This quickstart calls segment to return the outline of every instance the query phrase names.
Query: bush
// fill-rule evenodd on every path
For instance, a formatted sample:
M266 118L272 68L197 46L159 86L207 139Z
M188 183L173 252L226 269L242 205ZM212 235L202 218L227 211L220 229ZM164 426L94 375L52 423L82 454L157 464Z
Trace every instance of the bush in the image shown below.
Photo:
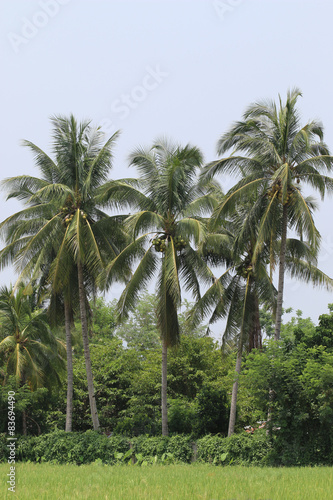
M156 457L161 458L167 451L168 442L169 438L161 436L159 437L141 436L132 439L131 441L133 448L134 454L141 454L145 457Z
M3 462L7 461L8 453L7 443L8 445L7 436L8 435L0 433L0 463Z
M230 409L229 408L227 392L224 388L216 387L213 385L205 385L198 394L197 401L198 408L195 429L196 435L203 436L211 433L214 434L218 433L227 434Z
M176 435L169 438L167 446L167 453L170 453L174 458L176 460L183 462L190 463L192 458L193 453L192 444L192 440L190 436L186 435Z
M132 457L136 459L138 465L158 462L163 463L172 463L176 462L189 463L193 460L193 449L191 436L185 435L176 435L169 437L154 437L141 435L130 440L123 436L115 436L108 437L97 432L89 431L82 433L67 433L63 430L40 436L19 436L16 442L16 461L51 462L61 464L73 463L78 465L87 464L95 461L112 465L118 463L132 463ZM309 465L332 464L332 454L324 460L320 454L320 450L313 450L313 456L308 455L309 450L304 449L304 455L300 456L298 448L291 443L284 443L283 448L279 436L268 437L263 429L262 431L256 431L253 435L244 433L234 435L228 438L215 435L208 435L196 441L198 461L218 465L255 465L259 466L268 465ZM0 434L0 453L1 461L6 461L8 456L7 438L6 434Z
M249 434L235 434L228 438L224 438L217 436L207 436L197 441L198 453L198 460L204 462L212 463L218 465L227 465L231 464L238 465L268 465L270 461L271 443L269 439L264 432L257 432L253 435Z
M158 437L140 436L131 440L133 451L136 455L142 456L151 462L155 458L163 462L167 457L169 462L175 462L179 461L187 463L191 462L193 452L192 447L192 442L190 436L180 435L176 435L171 437L164 437L162 436Z
M17 452L17 459L22 461L47 462L62 464L72 463L78 465L87 464L99 459L103 462L109 464L113 464L117 461L115 457L116 453L128 451L129 446L128 442L125 438L118 436L107 438L106 436L93 431L88 431L84 433L67 433L64 431L58 431L53 433L37 437L20 437L18 441Z
M170 433L176 433L183 434L188 433L193 431L193 424L195 424L197 419L197 411L196 406L192 403L184 399L170 399L168 402L168 425Z
M17 461L48 462L60 464L66 464L70 463L78 465L87 464L97 461L110 465L124 461L130 460L131 456L140 457L141 461L146 460L149 464L156 460L166 463L179 461L189 463L192 457L192 445L190 436L178 435L170 437L158 437L140 436L131 439L132 452L129 451L130 441L122 436L115 436L107 437L91 430L84 433L67 433L63 430L52 433L36 437L26 436L20 436L17 441ZM0 435L0 453L3 449L2 457L6 458L6 435Z

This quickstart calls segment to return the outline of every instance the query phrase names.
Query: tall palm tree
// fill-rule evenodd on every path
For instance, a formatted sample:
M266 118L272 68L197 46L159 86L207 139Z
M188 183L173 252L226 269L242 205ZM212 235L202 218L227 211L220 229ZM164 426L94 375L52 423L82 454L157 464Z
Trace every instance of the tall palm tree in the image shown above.
M248 351L254 348L261 348L261 329L259 315L259 305L265 306L272 310L276 310L276 291L272 283L272 277L267 265L272 266L280 252L281 241L273 242L269 238L261 248L261 252L253 263L253 255L256 248L259 228L256 223L260 216L257 209L261 206L260 201L252 197L244 203L237 204L235 211L228 219L223 221L223 231L208 234L201 251L203 258L211 265L224 264L226 269L219 279L215 279L211 286L197 303L191 314L190 321L196 323L211 313L210 324L221 318L227 318L222 347L230 340L237 343L236 377L233 384L228 435L233 434L236 418L236 409L238 385L238 379L241 369L243 347L247 347ZM320 285L332 288L333 282L328 276L316 267L316 259L312 248L306 242L293 238L286 240L286 269L291 275L306 281L311 281L315 285ZM216 226L213 220L211 226Z
M199 186L197 182L197 175L202 163L202 155L198 149L189 145L183 147L175 146L163 140L154 143L150 150L139 148L130 155L130 164L138 169L141 178L111 182L101 193L101 199L106 203L117 203L133 207L136 212L125 219L125 225L132 237L132 241L107 267L107 281L111 282L115 273L125 264L138 263L119 300L120 317L124 317L134 308L140 292L153 277L157 276L156 292L157 296L157 314L162 343L162 435L168 435L167 408L167 349L179 342L178 310L181 304L181 279L186 290L192 292L195 297L199 297L199 279L211 279L211 274L205 264L196 253L195 248L205 237L206 223L201 215L215 207L215 198L207 189Z
M35 278L49 262L50 254L54 257L50 266L48 278L54 292L64 291L65 305L70 295L69 282L73 275L72 270L75 264L77 285L89 398L94 429L99 429L99 422L94 391L89 348L86 301L88 291L87 284L95 282L98 275L102 273L107 259L113 259L126 239L117 217L110 217L100 209L96 199L98 188L105 183L111 166L112 150L117 134L115 134L104 143L104 137L100 129L93 129L88 121L77 123L72 115L68 118L59 116L52 119L53 129L53 146L54 160L38 147L27 140L23 144L34 152L36 165L43 175L39 178L25 175L4 180L4 184L8 192L8 198L17 198L24 201L26 206L23 210L6 219L0 226L7 244L0 254L0 261L3 266L12 260L23 275Z
M246 345L249 352L254 348L262 348L259 312L259 303L274 309L276 294L266 267L267 255L267 245L263 247L254 267L252 260L253 253L256 243L256 227L252 218L253 213L249 209L250 202L238 207L236 212L227 220L223 224L223 230L208 235L200 251L204 259L211 265L225 265L226 269L219 278L216 278L203 296L195 305L188 320L193 323L203 320L205 316L210 315L210 324L221 318L227 318L222 345L223 350L230 341L237 344L237 354L235 374L232 391L228 435L233 434L236 420L236 409L238 389L238 379L240 374L243 350Z
M18 385L28 384L31 390L35 390L40 387L50 387L55 384L61 385L60 373L65 367L65 348L61 341L54 336L50 328L46 312L36 301L37 293L33 290L27 291L27 287L21 283L18 287L16 293L4 286L0 290L0 317L1 325L0 358L4 367L4 384L10 375L15 376ZM23 415L23 433L26 434L26 415L24 410Z
M243 120L234 124L229 131L220 137L217 150L219 155L224 155L229 149L234 150L231 155L211 163L205 168L204 175L208 179L220 172L241 175L241 179L229 192L214 214L217 219L223 214L232 212L239 200L248 198L249 193L256 192L261 205L260 209L261 215L257 243L253 256L253 263L259 254L263 244L275 234L281 236L278 289L276 315L275 340L280 338L285 268L287 233L288 229L294 229L300 235L305 235L314 250L318 250L320 237L313 220L313 212L315 205L312 199L304 197L301 186L307 184L318 191L323 199L326 190L333 191L333 180L325 174L331 171L333 158L330 154L327 146L323 141L323 127L318 121L311 121L302 127L296 105L301 93L297 88L288 92L285 104L280 97L278 105L271 101L264 101L253 104L245 111Z

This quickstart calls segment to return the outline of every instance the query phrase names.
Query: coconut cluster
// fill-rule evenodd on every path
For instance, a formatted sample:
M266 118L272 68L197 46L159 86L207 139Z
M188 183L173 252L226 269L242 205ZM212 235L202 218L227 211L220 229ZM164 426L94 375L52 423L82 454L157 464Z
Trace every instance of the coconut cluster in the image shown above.
M174 239L175 246L176 250L180 251L184 249L188 242L181 237L182 236L176 236Z
M64 222L67 227L70 224L74 217L74 213L72 212L68 213L68 207L62 207L62 209L61 210L64 215ZM83 218L84 219L86 220L87 218L87 214L82 210L80 211Z
M160 238L156 238L152 240L152 243L154 247L157 252L165 252L167 244L167 239L164 237ZM183 237L177 236L173 239L175 246L175 250L179 251L183 250L187 244L187 241L182 238Z
M72 213L71 215L67 215L64 220L65 225L68 226L71 222L74 216Z
M166 248L166 241L164 237L164 239L160 238L154 238L156 239L152 240L152 244L154 245L156 251L159 252L165 252Z
M252 272L253 268L253 267L251 264L245 263L237 267L237 273L238 275L244 277L242 278L247 278L250 273Z
M273 184L271 188L267 193L267 197L271 199L277 192L277 198L282 204L282 198L283 198L281 185L278 181L277 183ZM287 189L286 197L284 201L284 204L288 204L293 195L293 191L292 187Z

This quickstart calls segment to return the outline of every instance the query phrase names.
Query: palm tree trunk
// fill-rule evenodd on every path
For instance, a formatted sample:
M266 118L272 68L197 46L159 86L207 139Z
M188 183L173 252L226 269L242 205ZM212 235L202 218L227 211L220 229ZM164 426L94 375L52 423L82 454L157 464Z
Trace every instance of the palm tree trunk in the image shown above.
M236 409L237 401L238 385L239 375L241 371L242 349L242 339L240 339L240 344L238 348L236 364L236 374L232 390L232 397L231 402L230 413L228 433L229 438L234 432L236 417Z
M79 302L80 302L80 313L82 332L83 344L87 378L89 399L90 406L93 425L94 430L99 430L99 421L96 404L93 382L93 377L92 372L89 345L88 330L86 308L86 303L85 305L86 297L84 288L83 277L83 273L82 264L79 259L77 266L78 268Z
M283 296L284 280L285 268L286 246L287 233L288 211L288 207L285 203L283 206L282 229L280 254L279 271L278 293L277 298L276 320L275 325L275 340L279 340L280 336L281 324L282 312Z
M26 413L25 408L22 413L22 433L25 437L27 434L27 424Z
M73 369L72 350L71 327L71 320L69 303L65 300L64 306L65 310L65 322L66 340L67 362L67 400L66 417L66 421L65 432L72 432L72 425L73 403Z
M255 317L255 322L254 320L255 328L255 342L254 347L258 349L262 349L262 335L261 330L260 319L259 302L257 294L255 293L254 301L255 313L254 311Z
M250 352L254 349L262 349L262 338L260 320L259 303L258 298L256 293L254 293L253 312L253 321L251 329L249 335L249 347L248 351Z
M162 420L162 436L168 436L168 427L167 404L167 344L166 340L162 340L162 381L161 396Z

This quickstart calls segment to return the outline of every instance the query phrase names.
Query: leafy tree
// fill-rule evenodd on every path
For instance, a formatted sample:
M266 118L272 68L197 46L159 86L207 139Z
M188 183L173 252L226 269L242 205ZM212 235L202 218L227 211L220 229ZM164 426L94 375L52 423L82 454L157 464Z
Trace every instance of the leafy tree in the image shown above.
M139 351L144 351L160 347L160 335L158 323L158 319L156 311L157 307L157 299L155 295L146 292L139 297L136 307L126 320L117 328L117 335L121 338L126 341L128 348L133 348Z
M288 323L282 325L281 331L281 335L285 343L289 342L292 347L303 343L306 348L310 348L318 346L324 346L330 351L333 347L333 304L328 304L330 314L322 314L319 318L319 325L315 326L313 322L310 318L303 318L303 313L299 310L296 311L296 317L292 317Z
M45 387L39 387L32 391L27 382L25 385L18 386L16 376L9 376L4 384L0 384L0 433L8 434L8 395L9 391L15 391L15 428L16 434L28 434L39 435L49 430L48 419L58 401L59 396L62 392L62 386L58 386L56 391L54 384L52 390Z
M197 410L196 433L201 436L209 434L215 434L219 433L226 435L228 431L229 409L226 390L215 385L215 386L211 384L203 386L197 397Z
M157 308L158 301L156 295L145 292L139 296L139 298L135 308L116 330L116 335L126 341L128 348L133 348L140 351L144 351L160 347L160 331L158 323ZM187 321L188 314L193 305L185 299L183 302L182 309L178 314L179 329L182 337L184 334L199 337L206 335L206 325L198 324L190 328Z
M323 346L308 347L303 343L298 343L291 345L289 340L282 339L279 344L269 341L265 351L253 351L248 357L242 376L241 384L240 411L244 422L243 404L245 407L245 414L251 421L246 423L254 424L253 418L265 419L267 408L273 405L273 409L269 425L271 429L270 434L274 444L274 454L272 458L277 464L286 465L296 464L300 465L320 463L331 463L332 457L332 430L333 414L332 409L333 355ZM273 402L269 398L269 388L274 391L275 396Z
M112 338L114 334L117 325L116 310L116 300L111 302L107 303L103 297L97 297L96 299L90 302L91 312L91 323L92 337Z
M125 348L118 338L110 340L102 340L91 344L92 365L96 374L95 379L96 392L101 403L100 419L102 428L110 432L131 436L142 434L159 435L161 423L161 407L160 403L161 381L160 371L161 345L156 348L143 350ZM212 338L184 335L179 346L170 349L168 357L168 415L170 419L170 432L201 433L202 429L199 420L203 406L199 402L201 392L204 388L217 392L222 395L229 389L229 385L223 383L224 377L228 372L230 365L227 360L222 362L219 346ZM86 393L86 383L84 379L84 365L82 356L76 356L74 360L74 416L73 425L75 430L85 430L89 428L89 405ZM220 420L217 412L215 417L211 416L216 425L220 425L218 432L225 432L224 420ZM176 422L179 414L184 415L184 422ZM220 406L224 408L223 397ZM185 428L185 421L191 424Z

